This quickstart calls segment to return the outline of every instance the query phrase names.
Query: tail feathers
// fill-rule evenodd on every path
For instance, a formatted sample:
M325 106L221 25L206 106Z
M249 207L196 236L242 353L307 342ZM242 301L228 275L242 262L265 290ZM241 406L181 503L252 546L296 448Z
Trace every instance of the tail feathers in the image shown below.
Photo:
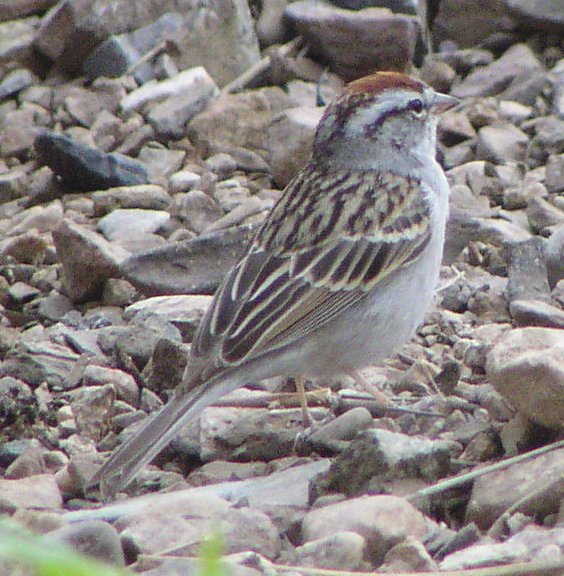
M131 482L141 468L151 461L157 454L165 448L176 435L182 426L199 416L203 410L222 396L238 388L242 383L230 379L225 380L209 381L194 389L191 393L175 396L158 412L150 417L140 430L135 433L120 446L93 476L89 483L91 487L99 484L103 499L112 499L118 491Z

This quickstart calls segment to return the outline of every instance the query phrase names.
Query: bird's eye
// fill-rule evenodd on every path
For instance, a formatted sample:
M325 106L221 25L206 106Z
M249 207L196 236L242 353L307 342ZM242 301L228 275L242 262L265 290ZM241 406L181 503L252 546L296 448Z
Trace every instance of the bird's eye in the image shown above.
M424 109L424 105L421 99L417 98L409 101L407 105L407 109L418 115L422 113Z

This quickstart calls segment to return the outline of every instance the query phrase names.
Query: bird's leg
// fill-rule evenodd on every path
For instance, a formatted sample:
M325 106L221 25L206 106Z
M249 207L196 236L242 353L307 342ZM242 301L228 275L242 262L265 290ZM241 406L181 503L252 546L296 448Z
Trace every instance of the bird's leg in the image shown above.
M375 398L379 402L383 404L390 404L390 399L384 394L374 386L366 381L364 377L355 369L349 369L346 373L366 392Z
M309 412L307 402L304 385L304 377L300 375L295 378L295 382L297 393L299 398L302 415L303 424L304 428L309 428L313 420Z

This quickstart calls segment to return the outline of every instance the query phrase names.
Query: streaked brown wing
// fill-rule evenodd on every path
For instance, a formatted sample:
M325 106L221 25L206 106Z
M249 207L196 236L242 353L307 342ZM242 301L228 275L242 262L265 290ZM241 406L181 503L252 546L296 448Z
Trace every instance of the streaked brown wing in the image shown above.
M270 233L260 234L249 252L229 274L220 288L204 319L193 344L193 353L197 356L214 356L216 367L239 364L295 342L319 329L364 298L376 285L398 269L416 260L429 242L430 232L428 207L421 195L421 189L403 178L395 184L399 194L385 204L373 190L373 202L366 202L362 215L357 211L364 207L357 205L352 213L341 206L324 217L333 233L318 227L317 237L298 227L288 228L285 222L277 219L276 209L262 227ZM347 194L351 183L343 176L340 188L330 190L332 194L342 191L335 202L343 203L343 194ZM290 187L284 197L299 209L305 204L295 201L295 191ZM310 209L297 222L303 226L314 223L308 216ZM313 212L324 215L323 206L313 206ZM371 173L367 181L376 186L375 176ZM323 185L314 180L307 183L313 187ZM272 236L272 229L278 227L279 236ZM320 204L328 198L318 196ZM326 210L335 208L329 203Z

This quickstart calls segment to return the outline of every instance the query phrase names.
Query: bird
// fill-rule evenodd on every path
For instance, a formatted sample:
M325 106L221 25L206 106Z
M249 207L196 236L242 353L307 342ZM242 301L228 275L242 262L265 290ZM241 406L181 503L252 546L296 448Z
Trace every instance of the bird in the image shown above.
M436 159L436 135L439 116L459 103L457 98L437 92L418 79L399 72L378 72L348 83L340 94L327 106L319 122L308 162L292 179L266 217L246 252L225 276L201 322L192 343L189 361L181 382L163 409L149 416L138 431L123 443L94 474L89 485L98 486L104 499L111 499L174 438L183 426L224 395L252 382L277 376L294 376L303 394L303 379L349 374L361 381L358 369L381 362L401 348L414 334L432 300L439 275L448 210L449 187L443 170Z

